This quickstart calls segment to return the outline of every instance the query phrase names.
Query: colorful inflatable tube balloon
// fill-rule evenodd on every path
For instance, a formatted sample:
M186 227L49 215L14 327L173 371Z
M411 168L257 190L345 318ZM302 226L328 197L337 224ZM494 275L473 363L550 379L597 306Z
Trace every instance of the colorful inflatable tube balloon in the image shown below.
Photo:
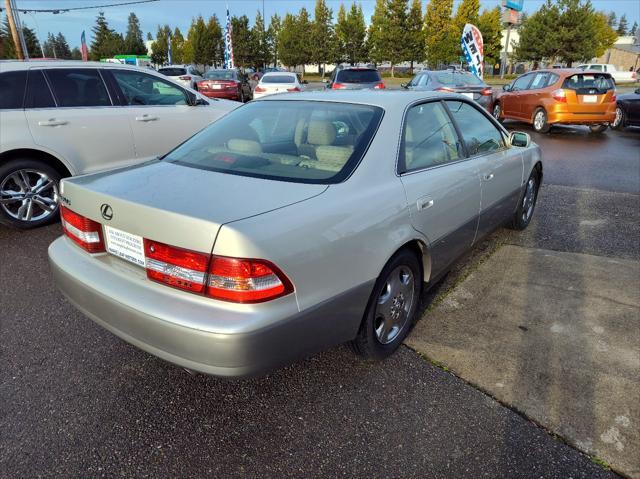
M472 73L481 79L483 78L484 69L483 64L484 59L483 48L483 39L480 30L475 26L471 24L465 24L462 35L461 42L461 48Z

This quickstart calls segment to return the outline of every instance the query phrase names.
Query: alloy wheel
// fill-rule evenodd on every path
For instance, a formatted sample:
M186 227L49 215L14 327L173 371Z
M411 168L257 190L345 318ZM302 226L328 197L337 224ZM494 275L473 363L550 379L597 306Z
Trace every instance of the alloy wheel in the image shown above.
M410 268L404 265L400 265L391 272L387 278L381 292L378 297L375 311L374 322L374 328L377 340L382 344L389 344L398 336L407 324L415 299L414 276Z
M33 222L42 220L54 214L58 207L58 183L42 172L34 169L20 169L6 176L0 185L0 207L12 218L25 222Z
M622 109L619 107L617 107L616 110L616 115L614 121L612 125L615 129L616 128L620 126L622 121L623 115Z
M528 223L530 220L534 210L536 195L536 180L533 176L527 181L526 191L523 199L522 208L522 218L524 223Z
M546 117L545 113L541 110L536 113L534 120L534 128L538 131L542 130L544 127L546 121Z
M494 107L493 111L493 115L496 120L500 120L501 110L500 104L498 102Z

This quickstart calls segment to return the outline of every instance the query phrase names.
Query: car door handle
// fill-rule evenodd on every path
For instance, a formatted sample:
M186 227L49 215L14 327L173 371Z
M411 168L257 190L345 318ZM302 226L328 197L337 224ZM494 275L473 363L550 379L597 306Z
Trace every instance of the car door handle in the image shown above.
M136 117L135 118L136 121L140 121L145 122L158 120L158 117L154 116L150 116L145 114L145 115L140 116Z
M434 204L434 200L429 197L422 197L417 200L417 208L418 210L422 210L430 208Z
M51 118L51 119L43 121L38 121L38 125L41 126L59 126L66 125L68 122L64 120L56 120L55 118Z
M484 180L487 181L489 181L493 179L494 177L494 173L489 173L484 176Z

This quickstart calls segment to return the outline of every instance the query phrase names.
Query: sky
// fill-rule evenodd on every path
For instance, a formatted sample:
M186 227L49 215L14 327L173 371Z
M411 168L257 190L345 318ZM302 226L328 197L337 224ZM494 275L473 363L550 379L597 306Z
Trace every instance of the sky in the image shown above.
M256 11L263 8L267 19L276 12L281 16L288 12L296 13L304 5L312 16L315 0L245 0L159 0L153 3L104 8L105 15L111 27L122 33L126 32L127 18L130 12L134 11L140 20L145 39L147 32L155 33L159 24L169 24L172 29L178 26L185 36L193 17L201 14L205 19L215 13L222 22L226 15L227 4L231 15L239 16L245 14L253 21ZM46 13L20 13L21 21L35 31L42 43L46 38L47 32L63 32L71 47L79 45L81 33L86 29L87 43L91 43L91 29L100 8L58 14ZM122 3L128 0L16 0L18 8L45 9L68 8L116 3ZM626 13L630 28L634 21L640 22L640 0L591 0L595 8L607 12L614 11L618 17ZM365 17L368 23L375 5L375 0L357 0L362 6ZM537 10L545 0L524 0L524 10L530 12ZM347 6L351 4L351 0L325 0L334 13L334 19L341 2ZM481 8L492 8L501 4L501 0L481 0ZM458 4L462 0L455 0L454 11ZM428 2L424 0L423 9Z

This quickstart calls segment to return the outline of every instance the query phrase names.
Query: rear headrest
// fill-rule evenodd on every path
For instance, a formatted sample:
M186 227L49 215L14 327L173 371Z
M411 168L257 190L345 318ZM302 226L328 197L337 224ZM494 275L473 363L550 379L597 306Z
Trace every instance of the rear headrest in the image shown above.
M307 143L314 145L332 145L336 138L337 133L334 125L327 121L320 121L316 120L309 123L307 137Z
M242 139L229 139L227 145L228 149L234 151L241 153L250 154L257 154L262 153L262 149L261 145L257 141Z

